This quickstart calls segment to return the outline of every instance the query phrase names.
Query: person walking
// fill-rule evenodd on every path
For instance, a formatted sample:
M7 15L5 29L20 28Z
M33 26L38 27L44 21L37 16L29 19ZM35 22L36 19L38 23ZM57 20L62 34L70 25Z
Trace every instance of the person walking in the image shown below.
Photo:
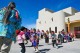
M32 41L33 45L33 46L35 50L35 52L38 52L39 51L38 48L37 36L35 34L33 37L33 43Z
M16 35L15 31L18 29L20 29L21 25L21 20L20 16L18 12L15 8L16 8L16 4L14 2L10 2L7 7L2 8L0 11L0 52L3 53L9 53L12 43L12 41L16 41Z
M37 32L36 34L36 29L33 29L32 40L32 44L35 50L35 52L36 52L40 51L38 49L39 40L38 37L39 39Z
M58 47L56 35L54 32L54 31L51 32L52 40L52 46L55 48L56 45L58 49Z
M21 48L21 53L25 53L25 45L24 45L26 41L27 43L25 35L26 29L25 27L21 27L20 31L17 31L17 41L19 45L20 45L22 49Z

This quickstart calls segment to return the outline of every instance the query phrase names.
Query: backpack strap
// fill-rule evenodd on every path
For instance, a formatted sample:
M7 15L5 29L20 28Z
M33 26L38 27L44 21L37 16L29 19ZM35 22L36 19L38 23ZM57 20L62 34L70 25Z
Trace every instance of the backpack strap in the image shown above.
M22 30L19 34L22 36L24 33Z

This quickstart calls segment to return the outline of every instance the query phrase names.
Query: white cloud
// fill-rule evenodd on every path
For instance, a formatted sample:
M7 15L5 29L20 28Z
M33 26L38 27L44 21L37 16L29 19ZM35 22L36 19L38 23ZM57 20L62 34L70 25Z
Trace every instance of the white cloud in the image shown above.
M31 29L32 28L36 28L36 24L29 24L31 25L27 25L26 28Z

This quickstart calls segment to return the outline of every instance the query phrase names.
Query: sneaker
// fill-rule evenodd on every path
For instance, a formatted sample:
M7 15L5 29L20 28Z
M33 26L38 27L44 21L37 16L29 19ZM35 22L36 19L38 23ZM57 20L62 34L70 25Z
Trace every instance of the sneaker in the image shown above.
M55 46L52 47L57 48Z
M34 51L37 52L37 50Z
M57 50L59 48L57 45Z
M36 51L38 52L40 50L37 49Z
M40 50L36 49L35 52L38 52Z

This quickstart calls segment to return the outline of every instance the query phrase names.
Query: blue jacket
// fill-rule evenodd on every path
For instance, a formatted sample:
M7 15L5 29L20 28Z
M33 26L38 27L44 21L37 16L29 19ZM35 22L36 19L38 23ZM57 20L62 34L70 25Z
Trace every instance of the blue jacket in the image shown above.
M0 12L0 36L5 36L3 37L9 38L13 40L17 39L16 38L15 30L19 29L21 26L21 20L20 15L18 19L17 19L15 15L16 13L16 11L14 10L12 10L10 16L9 17L9 21L8 19L9 23L8 24L4 24L2 20L5 13L5 9L1 9Z

